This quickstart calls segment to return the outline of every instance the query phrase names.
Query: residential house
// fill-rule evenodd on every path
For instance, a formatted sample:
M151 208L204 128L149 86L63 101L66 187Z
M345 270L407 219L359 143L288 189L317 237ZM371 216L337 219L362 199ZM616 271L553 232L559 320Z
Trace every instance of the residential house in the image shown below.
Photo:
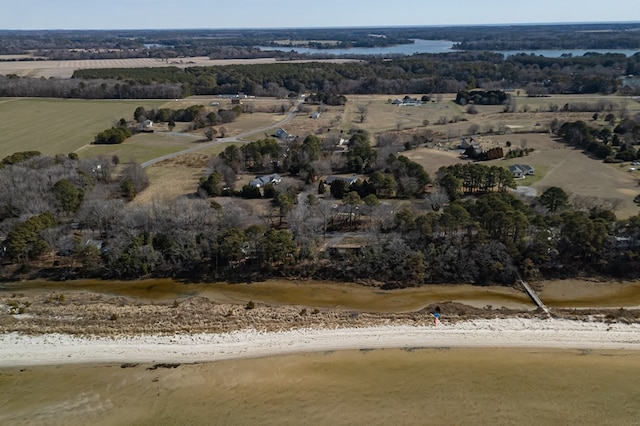
M149 133L153 132L153 121L149 119L147 119L142 122L138 124L138 131L145 132L149 132Z
M278 128L273 135L275 137L282 140L287 140L291 139L291 135L288 132L281 128Z
M392 105L403 106L418 106L422 105L422 103L419 99L415 98L412 98L408 96L406 96L402 99L396 99L392 101Z
M479 143L475 142L473 138L469 138L469 140L463 138L459 146L459 149L462 150L463 154L469 158L476 159L481 155L483 151L482 147Z
M342 181L346 183L348 187L349 186L353 185L357 181L357 177L353 176L354 177L345 177L333 176L329 176L325 178L324 183L328 185L330 185L335 181Z
M355 234L346 234L334 238L328 242L324 249L327 250L331 257L338 258L343 258L347 256L360 253L364 247L368 246L368 241L362 236Z
M509 171L513 174L514 178L523 178L526 176L530 175L534 175L535 171L533 167L528 165L516 164L517 165L512 165L508 167Z
M476 143L473 138L469 138L469 140L465 139L467 138L462 138L462 139L459 146L460 149L465 150L476 145L480 145Z
M261 188L269 184L275 185L281 182L282 178L277 174L269 174L271 175L258 176L253 180L248 183L251 187Z

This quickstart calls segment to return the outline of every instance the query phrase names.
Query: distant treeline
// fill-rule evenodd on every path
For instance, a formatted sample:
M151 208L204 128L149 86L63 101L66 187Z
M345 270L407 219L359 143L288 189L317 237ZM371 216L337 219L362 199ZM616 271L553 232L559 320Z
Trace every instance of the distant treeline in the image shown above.
M613 93L621 89L620 77L632 74L640 74L640 53L630 57L619 54L592 54L579 57L550 58L532 55L518 55L505 58L500 54L485 52L466 53L430 54L398 58L391 60L375 59L364 62L338 63L300 63L280 62L275 64L180 68L176 67L93 69L77 70L71 79L43 79L21 78L15 75L0 77L0 96L22 96L123 99L128 98L178 98L194 95L234 94L240 92L248 95L285 97L291 94L305 93L364 94L448 93L481 88L487 90L506 90L524 86L528 93L543 96L547 94ZM630 95L639 89L626 87Z
M236 65L216 67L115 69L78 70L74 74L74 79L116 79L129 86L159 84L180 84L184 95L197 94L225 94L241 92L251 95L282 95L284 91L297 93L306 92L319 92L349 94L368 94L435 93L454 92L486 86L497 88L510 88L530 85L545 93L612 93L619 89L619 76L640 72L640 54L629 58L623 55L609 54L570 58L548 58L531 55L520 55L504 59L501 54L481 53L453 53L445 55L426 55L390 60L372 60L366 63L303 63L299 64L285 63L258 65Z
M640 25L636 23L604 23L598 24L530 25L376 28L341 28L229 30L225 29L84 31L80 30L64 31L0 31L0 54L27 54L34 51L36 55L53 59L89 59L131 57L146 57L169 58L206 55L220 57L242 54L253 59L265 54L254 46L282 46L282 42L303 43L319 49L320 54L325 47L376 47L412 43L412 39L449 40L456 43L455 48L468 50L567 49L640 49ZM286 52L274 53L269 52L269 56L287 56Z

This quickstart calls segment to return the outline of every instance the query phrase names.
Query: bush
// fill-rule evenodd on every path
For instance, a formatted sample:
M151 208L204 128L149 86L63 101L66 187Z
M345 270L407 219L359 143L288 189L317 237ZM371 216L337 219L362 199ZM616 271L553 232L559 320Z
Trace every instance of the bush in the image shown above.
M260 189L256 187L249 185L244 185L240 193L241 197L248 199L254 199L261 198L262 196Z
M41 155L40 151L26 151L22 152L17 152L6 157L0 162L0 169L4 167L22 162L34 157Z
M119 126L121 127L113 127L102 132L95 136L94 140L94 144L119 144L131 136L131 132L128 128Z

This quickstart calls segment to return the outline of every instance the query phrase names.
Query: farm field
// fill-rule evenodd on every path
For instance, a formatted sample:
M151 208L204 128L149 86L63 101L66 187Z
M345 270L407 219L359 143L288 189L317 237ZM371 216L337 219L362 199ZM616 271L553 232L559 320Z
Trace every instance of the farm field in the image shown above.
M27 61L0 61L0 75L15 74L22 77L70 78L75 70L82 69L165 67L172 66L182 68L202 66L247 65L277 63L276 58L236 59L213 59L204 56L200 57L187 57L165 61L158 58L103 59L89 60L49 60ZM344 59L337 59L319 60L315 59L313 62L327 62L338 63L353 62L356 60ZM1 55L0 58L7 59L12 59L13 55ZM290 63L305 62L311 62L303 60L297 61L290 61Z
M167 100L86 100L64 99L22 98L0 98L0 158L4 157L18 151L37 150L47 155L68 154L92 142L96 134L112 126L114 122L123 117L132 118L135 107L157 108L165 104Z
M155 133L153 134L139 134L129 138L121 144L113 145L87 145L81 148L77 153L82 158L102 156L108 157L117 156L123 162L129 162L134 161L140 163L150 159L180 151L190 148L201 140L200 138L188 135Z
M352 128L361 128L374 133L420 127L424 126L423 121L427 119L432 126L441 117L446 117L449 122L453 117L464 115L464 108L452 102L456 95L449 94L443 96L441 102L430 102L420 106L399 106L393 105L388 101L404 97L400 95L371 95L349 96L345 111L345 116L341 128L346 131ZM366 109L365 118L361 123L361 108ZM408 95L419 98L423 95Z
M476 138L486 148L500 146L507 151L506 142L511 141L514 147L526 146L535 150L530 155L521 158L493 160L482 164L507 167L514 164L525 164L533 166L536 170L535 175L526 179L516 180L516 184L530 186L539 194L551 186L561 187L571 196L585 202L596 202L605 204L613 207L618 218L626 218L638 213L638 208L633 202L633 197L640 192L638 185L640 176L638 171L628 172L627 164L607 164L569 146L545 133L495 135ZM440 167L470 161L459 158L455 151L448 151L444 148L431 148L421 147L402 154L422 165L432 177ZM456 144L452 143L451 148Z
M134 160L141 162L163 155L191 148L196 144L204 141L203 129L189 132L185 123L178 123L174 132L168 132L166 126L155 124L155 133L135 135L123 143L116 145L90 145L96 134L112 126L114 122L122 118L131 119L137 106L142 106L146 109L159 108L178 109L200 104L210 107L211 102L220 102L220 108L231 108L230 100L213 97L194 97L177 101L159 100L91 100L24 98L0 98L0 114L3 118L0 128L0 159L17 151L37 150L47 155L66 154L76 151L80 157L109 156L117 155L122 161ZM248 99L246 105L251 105L260 110L279 111L275 113L267 112L246 113L240 116L237 121L224 125L227 135L232 137L255 129L274 125L285 117L280 112L282 105L290 109L290 101L272 98ZM257 133L253 139L264 137L264 133Z

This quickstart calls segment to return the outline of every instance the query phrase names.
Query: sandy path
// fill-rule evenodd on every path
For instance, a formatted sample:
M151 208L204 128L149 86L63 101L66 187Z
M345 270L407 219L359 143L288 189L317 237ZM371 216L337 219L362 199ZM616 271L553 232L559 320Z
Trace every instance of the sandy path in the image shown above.
M303 330L280 332L260 332L249 330L231 333L163 336L152 335L130 336L113 338L81 337L57 334L38 336L29 336L11 333L0 336L0 367L80 363L140 362L185 363L213 361L238 358L260 357L293 353L369 348L414 347L529 347L640 350L640 324L609 324L597 322L511 318L511 319L476 320L433 326L385 326L381 327Z

